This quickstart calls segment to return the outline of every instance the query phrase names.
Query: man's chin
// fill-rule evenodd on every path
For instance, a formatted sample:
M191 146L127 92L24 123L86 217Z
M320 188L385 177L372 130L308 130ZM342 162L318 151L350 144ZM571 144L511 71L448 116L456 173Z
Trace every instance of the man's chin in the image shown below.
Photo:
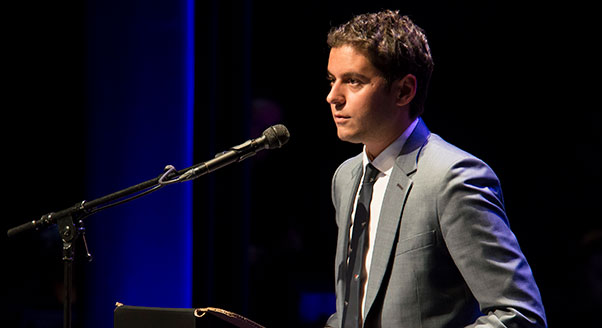
M337 130L337 134L339 139L342 141L343 141L356 144L361 143L361 141L356 135L348 133L343 132L345 131Z

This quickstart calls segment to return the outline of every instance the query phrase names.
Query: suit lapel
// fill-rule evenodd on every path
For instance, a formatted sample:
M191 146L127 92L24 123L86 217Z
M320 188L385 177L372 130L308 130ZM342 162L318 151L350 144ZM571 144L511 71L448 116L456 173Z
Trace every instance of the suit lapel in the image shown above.
M405 202L410 191L413 183L409 176L413 174L416 170L418 157L422 148L426 142L429 132L421 119L415 129L406 142L400 154L397 158L389 180L382 206L377 231L377 237L375 242L368 283L366 293L366 301L364 315L368 314L381 287L383 279L386 273L394 246L396 242L398 231Z
M340 227L339 239L338 243L341 256L340 264L344 264L346 259L347 247L349 240L349 231L351 223L351 215L356 194L362 174L362 163L360 159L352 172L352 177L346 185L342 186L343 190L350 190L353 192L344 192L341 201L340 211L338 220Z

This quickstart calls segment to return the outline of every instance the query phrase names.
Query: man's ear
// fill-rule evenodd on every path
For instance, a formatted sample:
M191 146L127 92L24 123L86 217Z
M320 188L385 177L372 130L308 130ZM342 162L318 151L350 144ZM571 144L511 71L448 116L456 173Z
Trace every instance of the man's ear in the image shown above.
M399 107L407 105L412 101L416 94L417 84L416 77L412 74L408 74L401 79L394 82L393 89L397 98L396 103Z

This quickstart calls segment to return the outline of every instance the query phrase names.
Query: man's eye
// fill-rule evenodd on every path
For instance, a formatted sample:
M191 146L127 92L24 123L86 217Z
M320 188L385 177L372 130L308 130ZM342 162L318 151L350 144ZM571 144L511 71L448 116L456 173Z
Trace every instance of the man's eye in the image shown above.
M361 84L361 81L360 81L356 79L349 79L348 78L347 83L353 86L356 86Z

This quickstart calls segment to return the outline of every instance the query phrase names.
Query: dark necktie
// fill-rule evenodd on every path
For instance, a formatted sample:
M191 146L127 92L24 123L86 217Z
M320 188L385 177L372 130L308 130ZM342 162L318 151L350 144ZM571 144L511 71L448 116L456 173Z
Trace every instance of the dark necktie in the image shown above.
M379 172L372 164L368 164L361 187L355 212L350 245L348 252L348 259L345 301L345 307L343 317L343 328L355 328L359 327L361 311L360 310L362 299L362 289L365 278L364 266L365 248L365 244L367 240L367 234L366 230L370 215L370 204L372 197L373 185Z

